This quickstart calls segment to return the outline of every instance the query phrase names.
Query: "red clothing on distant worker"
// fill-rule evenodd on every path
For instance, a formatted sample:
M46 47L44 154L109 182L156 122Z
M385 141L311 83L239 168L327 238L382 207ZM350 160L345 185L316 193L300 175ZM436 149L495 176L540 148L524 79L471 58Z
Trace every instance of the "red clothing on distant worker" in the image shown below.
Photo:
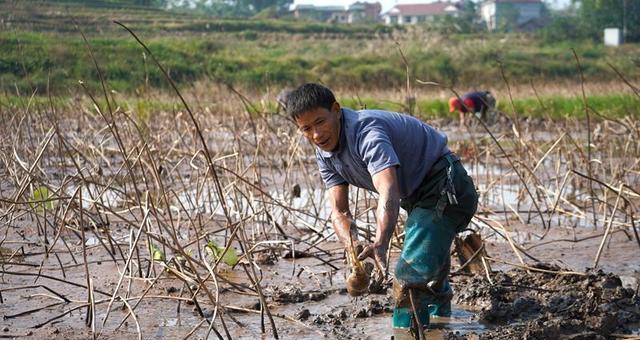
M449 101L449 109L451 113L457 110L464 113L471 112L483 112L488 108L487 103L491 102L486 98L490 91L474 91L476 92L465 93L461 98L464 105L461 105L461 100L457 97L452 97Z

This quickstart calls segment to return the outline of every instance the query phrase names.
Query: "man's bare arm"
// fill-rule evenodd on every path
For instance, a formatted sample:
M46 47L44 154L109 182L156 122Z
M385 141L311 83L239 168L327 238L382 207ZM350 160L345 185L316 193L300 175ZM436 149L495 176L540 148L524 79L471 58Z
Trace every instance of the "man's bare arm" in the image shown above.
M346 247L351 246L351 239L348 233L352 233L353 242L357 242L357 231L351 227L352 223L352 216L349 209L348 194L348 185L344 184L331 187L329 190L331 202L332 212L331 217L333 226L336 234Z
M372 256L378 264L386 270L387 265L386 260L386 254L398 217L400 205L400 201L398 184L396 170L394 166L381 171L373 176L373 183L379 194L379 198L376 213L376 234L374 242L361 256Z

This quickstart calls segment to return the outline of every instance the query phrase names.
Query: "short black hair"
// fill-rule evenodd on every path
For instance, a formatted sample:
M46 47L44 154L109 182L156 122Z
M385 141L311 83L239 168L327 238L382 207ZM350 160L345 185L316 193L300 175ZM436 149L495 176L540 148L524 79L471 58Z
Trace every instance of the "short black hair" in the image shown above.
M294 121L306 112L319 108L325 108L330 110L336 101L334 94L330 89L322 85L315 83L307 83L302 85L290 93L287 98L286 107L287 113Z

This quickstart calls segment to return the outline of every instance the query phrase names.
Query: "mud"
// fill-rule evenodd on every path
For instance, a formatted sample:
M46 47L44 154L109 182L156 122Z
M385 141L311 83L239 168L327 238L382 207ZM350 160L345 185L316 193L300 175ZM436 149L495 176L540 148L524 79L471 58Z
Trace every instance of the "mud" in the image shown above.
M533 339L561 338L584 339L608 338L615 334L637 333L640 316L637 280L635 288L624 284L620 277L598 271L588 272L586 276L549 274L518 269L502 271L497 267L490 281L483 275L474 277L458 275L452 277L455 294L452 318L432 318L428 339L509 339L521 337ZM391 316L393 304L389 289L382 289L379 294L368 294L355 298L348 295L345 284L349 269L344 263L344 253L335 242L327 242L321 247L331 255L322 261L315 256L294 259L285 257L286 251L264 254L268 261L260 261L264 294L281 338L290 339L389 339L391 332ZM150 291L148 300L138 306L138 319L144 339L182 338L204 318L211 318L215 309L201 293L197 299L203 315L189 298L188 288L171 276L163 276ZM4 319L2 335L36 338L54 338L83 339L91 336L90 328L84 324L85 309L81 309L41 327L37 326L86 299L86 291L40 277L38 282L71 299L74 303L45 308L38 312ZM264 321L267 335L269 330L267 318L262 316L259 298L248 289L250 285L243 276L241 267L220 269L220 279L228 283L220 289L220 298L225 305L228 326L233 338L253 338L261 336L260 324ZM7 317L51 304L51 295L41 287L2 292L3 302L0 306L0 314ZM88 253L95 262L89 262L89 270L98 290L109 292L118 280L118 269L100 247L90 247ZM136 338L135 321L130 319L120 328L115 327L127 312L120 303L113 316L102 329L103 335L112 338ZM25 256L4 269L19 272L33 272L27 265L38 265L37 247L24 243ZM80 283L84 281L84 270L82 265L72 266L70 257L61 255L61 260L66 266L66 280ZM27 286L33 283L33 277L9 275L5 273L2 288ZM60 277L61 273L54 258L50 258L43 269L43 274ZM137 296L148 287L150 280L132 280L131 291ZM612 248L606 251L604 259L624 257ZM560 266L537 264L536 268L554 271L561 270ZM98 305L98 320L103 321L106 303ZM194 333L194 338L206 337L206 326ZM489 255L500 253L495 244L488 244ZM340 270L327 270L327 261L336 265ZM634 275L625 267L618 266L619 272ZM394 252L391 260L392 270L398 252ZM96 293L98 299L108 300L108 296ZM9 243L12 253L17 249L15 243ZM156 274L162 268L155 264ZM616 262L604 261L610 266ZM181 297L187 301L174 300Z
M290 286L280 287L276 286L274 287L269 287L267 291L274 301L280 303L298 303L308 301L319 301L324 300L327 296L327 291L303 291L299 288Z
M482 323L495 328L482 333L481 338L488 339L528 338L537 339L563 338L570 339L602 339L610 337L614 334L630 334L636 330L640 321L640 297L637 288L625 288L618 276L600 271L588 271L586 275L568 274L558 274L514 269L507 272L498 272L491 276L492 284L483 276L462 278L456 283L457 293L454 298L457 303L478 307L476 318ZM562 271L560 267L543 263L539 263L531 267L555 272ZM450 334L450 339L465 339L469 337Z
M68 115L74 123L60 133L77 152L57 153L66 147L53 137L39 164L32 157L49 127L38 126L7 140L24 139L30 143L2 144L2 160L11 160L0 179L0 337L86 339L98 334L100 339L275 338L288 339L390 339L393 302L387 285L370 286L368 294L352 298L345 290L349 270L342 247L331 234L329 194L310 171L314 167L310 145L299 142L299 136L281 116L252 121L253 130L239 131L242 122L230 119L232 126L202 114L216 164L241 172L243 181L227 170L220 173L220 184L212 179L198 143L191 138L192 127L173 112L154 118L148 131L153 152L138 157L140 166L126 172L116 140L104 136L107 130L95 117ZM559 181L568 169L585 169L586 159L576 159L575 136L552 152L546 144L562 139L549 124L545 128L530 122L506 148L520 164L536 164L535 195L525 196L517 176L499 152L495 154L483 131L449 131L451 147L461 154L482 195L481 207L470 228L483 236L492 271L477 277L462 276L452 267L455 299L451 318L432 318L427 339L602 338L638 332L638 245L630 204L609 211L617 195L600 188L590 194L583 179L572 175L563 186ZM621 177L637 193L639 180L635 154L621 154L626 137L618 133L607 135L611 142L598 145L593 171L604 183L618 183ZM352 205L362 239L373 240L376 196L351 188ZM586 276L550 274L513 270L514 256L512 243L527 252L526 263L549 262L540 268L583 272L602 250L597 267L605 272L588 271ZM119 131L130 131L124 142L129 150L139 149L138 129L119 121ZM402 227L393 239L389 264L392 273L401 247ZM34 204L38 186L55 193L55 201ZM233 251L215 265L210 253L228 245ZM72 168L74 159L85 159L81 165L94 179L78 181L82 170ZM545 224L531 205L534 196L545 210ZM42 171L25 174L19 156ZM262 135L259 149L249 140L258 132ZM619 191L630 203L638 197L635 193ZM593 193L604 203L590 208ZM8 124L4 131L21 131L25 128ZM218 185L225 188L223 198L215 194ZM531 141L527 152L516 145ZM166 171L154 171L154 162ZM511 133L510 125L498 131ZM223 201L231 214L225 217ZM616 170L629 168L622 176ZM46 194L38 188L40 199Z

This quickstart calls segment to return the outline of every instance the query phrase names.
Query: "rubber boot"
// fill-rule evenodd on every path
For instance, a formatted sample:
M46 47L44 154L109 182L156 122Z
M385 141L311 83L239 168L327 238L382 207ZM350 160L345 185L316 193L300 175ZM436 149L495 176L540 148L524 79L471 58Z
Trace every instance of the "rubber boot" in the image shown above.
M404 307L395 307L393 311L392 323L394 339L417 339L418 325L416 322L412 308ZM429 303L425 299L420 301L413 301L416 305L417 316L420 322L419 323L422 327L422 329L426 329L430 322L429 309Z
M447 278L445 282L442 292L436 292L435 291L436 295L428 306L430 315L438 317L451 317L451 300L453 296L453 292Z

